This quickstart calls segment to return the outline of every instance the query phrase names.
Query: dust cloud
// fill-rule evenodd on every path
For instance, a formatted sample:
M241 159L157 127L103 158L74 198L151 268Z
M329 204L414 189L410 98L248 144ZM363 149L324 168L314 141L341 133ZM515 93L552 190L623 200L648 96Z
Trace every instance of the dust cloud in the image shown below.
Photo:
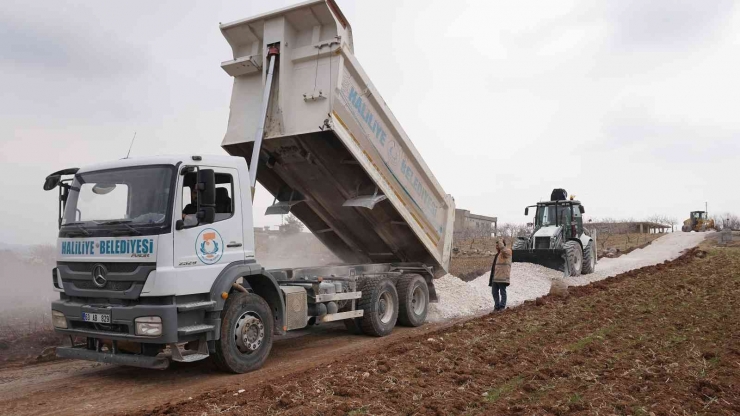
M343 263L312 234L307 232L289 233L274 231L255 233L256 257L258 263L267 269L303 267L313 267L339 264Z
M51 301L58 298L58 294L53 291L52 280L52 270L55 264L54 255L54 248L50 246L40 246L24 247L21 246L0 250L0 283L3 287L0 291L0 312L7 312L15 309L38 308L49 310Z

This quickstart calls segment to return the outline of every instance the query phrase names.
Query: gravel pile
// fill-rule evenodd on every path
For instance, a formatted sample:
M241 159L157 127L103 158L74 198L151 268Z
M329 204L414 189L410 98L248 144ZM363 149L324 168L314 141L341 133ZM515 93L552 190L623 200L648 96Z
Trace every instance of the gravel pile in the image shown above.
M435 304L430 304L427 321L436 322L458 317L471 315L492 310L494 306L491 289L488 285L490 272L485 274L467 283L450 274L434 281L435 287L441 301ZM513 263L512 268L511 284L507 291L507 307L516 306L527 300L543 296L549 292L552 278L562 277L562 273L545 267L528 263Z
M607 258L600 260L593 274L567 278L567 283L571 286L584 285L631 270L675 259L685 250L698 245L708 233L691 233L675 232L655 240L645 248L636 250L626 255L611 259ZM487 312L493 309L492 289L488 287L489 273L485 274L467 283L450 274L434 281L435 287L440 300L437 304L430 304L427 318L427 322L438 322L453 318ZM563 273L541 266L528 263L513 263L512 268L511 283L507 291L507 307L517 306L527 300L532 300L549 293L552 279L562 277Z

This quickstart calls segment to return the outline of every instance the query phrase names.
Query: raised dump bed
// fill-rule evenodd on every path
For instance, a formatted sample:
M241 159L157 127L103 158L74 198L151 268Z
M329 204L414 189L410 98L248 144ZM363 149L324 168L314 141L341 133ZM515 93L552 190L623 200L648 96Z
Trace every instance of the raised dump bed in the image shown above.
M308 2L251 18L221 25L220 29L233 49L233 59L222 63L222 68L234 78L228 127L222 146L229 154L243 156L250 162L256 133L263 125L262 102L268 101L256 179L276 197L277 204L267 211L274 213L292 212L329 248L344 261L350 263L386 263L417 262L432 267L436 277L444 274L449 266L454 216L454 200L442 188L354 56L351 27L333 0ZM268 72L270 59L275 60L274 76ZM269 100L263 98L268 89Z

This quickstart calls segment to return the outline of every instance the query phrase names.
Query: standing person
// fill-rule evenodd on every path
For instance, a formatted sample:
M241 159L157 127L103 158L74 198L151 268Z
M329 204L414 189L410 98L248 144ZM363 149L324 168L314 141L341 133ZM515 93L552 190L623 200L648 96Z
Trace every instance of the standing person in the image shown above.
M492 292L495 304L494 311L498 311L503 310L506 306L507 297L506 290L510 283L510 279L512 259L512 250L506 247L506 242L499 238L496 242L497 255L494 258L490 275L489 286L492 287Z

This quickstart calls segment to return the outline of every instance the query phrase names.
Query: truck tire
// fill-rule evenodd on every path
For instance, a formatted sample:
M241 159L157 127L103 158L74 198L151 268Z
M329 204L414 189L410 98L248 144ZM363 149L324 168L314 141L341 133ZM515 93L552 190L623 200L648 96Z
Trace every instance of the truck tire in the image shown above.
M689 232L691 231L689 226L685 225L683 225L682 228L682 232Z
M421 326L425 322L428 310L429 298L429 290L426 282L422 276L415 274L408 274L402 276L398 281L396 287L398 293L399 303L399 307L398 320L401 325L413 327Z
M596 259L596 254L594 246L593 241L590 241L584 249L583 252L583 260L582 273L584 275L593 273L595 271Z
M213 359L218 368L224 371L236 373L244 373L258 369L262 366L269 354L272 346L274 319L270 307L264 299L255 294L238 292L230 294L221 313L221 320L220 339L215 342L215 352Z
M513 242L512 249L515 250L524 250L528 248L527 245L527 240L525 239L518 239Z
M367 278L362 287L362 296L358 303L358 308L363 310L363 316L359 321L360 326L365 334L380 337L385 336L390 334L397 321L399 309L398 302L398 295L395 287L390 279L379 277Z
M583 254L581 246L578 242L574 241L567 241L564 246L566 253L567 260L570 267L570 276L577 276L581 275L582 266L583 262Z

